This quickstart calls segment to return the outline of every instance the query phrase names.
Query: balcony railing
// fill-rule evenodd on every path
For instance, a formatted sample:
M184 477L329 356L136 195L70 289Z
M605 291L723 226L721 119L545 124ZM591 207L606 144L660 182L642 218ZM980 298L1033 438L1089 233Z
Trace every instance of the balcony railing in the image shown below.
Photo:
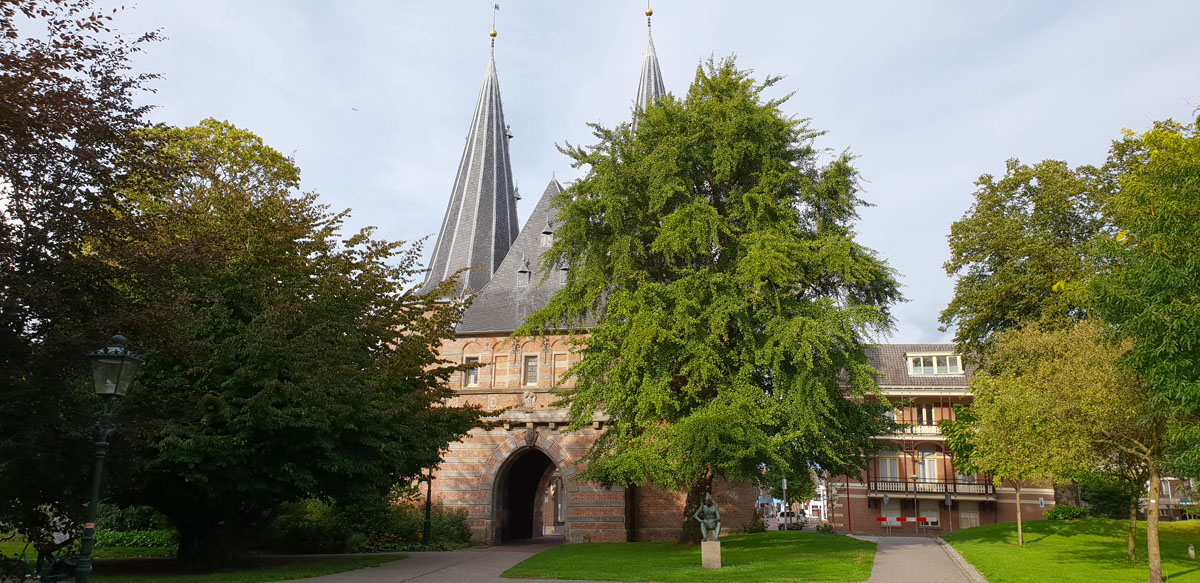
M910 424L901 424L899 433L917 435L941 435L940 428L936 425Z
M872 479L868 481L869 491L894 493L943 494L980 495L995 496L995 486L990 483L965 483L942 481L905 481L881 479Z

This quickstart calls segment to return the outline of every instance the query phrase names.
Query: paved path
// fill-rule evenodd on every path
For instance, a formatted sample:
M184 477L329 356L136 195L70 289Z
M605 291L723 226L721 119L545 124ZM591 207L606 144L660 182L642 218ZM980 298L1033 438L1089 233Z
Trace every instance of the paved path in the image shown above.
M878 545L871 578L866 583L985 583L984 579L966 562L955 558L956 553L947 545L939 544L938 539L921 537L871 537L859 536L860 539L875 541Z
M554 545L534 544L449 552L420 552L408 553L409 558L375 567L321 577L299 580L287 583L555 583L544 579L503 579L501 573L522 561ZM871 578L866 583L987 583L982 577L947 545L939 544L938 539L919 537L877 537L857 536L863 540L875 541L878 546Z
M420 552L406 553L409 558L375 567L356 570L343 573L285 583L506 583L551 583L544 579L506 579L499 577L505 570L553 545L520 545L493 547L484 549L447 552Z

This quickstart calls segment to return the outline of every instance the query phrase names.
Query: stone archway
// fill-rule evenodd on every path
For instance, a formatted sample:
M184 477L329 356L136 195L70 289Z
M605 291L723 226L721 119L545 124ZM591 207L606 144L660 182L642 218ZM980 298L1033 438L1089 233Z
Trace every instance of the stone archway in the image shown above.
M551 458L537 448L525 446L509 456L497 474L494 483L493 510L496 542L501 544L524 541L543 536L547 517L553 522L554 516L544 516L543 492L558 472L558 468Z

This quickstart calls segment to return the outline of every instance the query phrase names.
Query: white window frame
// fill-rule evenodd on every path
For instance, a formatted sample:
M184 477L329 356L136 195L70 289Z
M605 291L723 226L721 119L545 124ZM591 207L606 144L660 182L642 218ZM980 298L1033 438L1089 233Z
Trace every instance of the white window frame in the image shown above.
M918 482L938 482L937 461L937 450L925 450L917 449L917 468Z
M960 355L945 353L908 353L906 359L909 374L914 376L935 375L959 375L963 374L962 360Z
M927 518L926 526L933 527L940 527L941 500L931 499L922 499L918 501L917 517L918 516Z
M899 458L894 455L879 457L879 472L878 476L880 480L893 481L900 481L899 466Z
M476 356L464 357L464 365L478 365L465 371L464 378L464 386L471 387L475 387L479 386L479 379L480 359Z
M522 361L522 384L525 386L536 386L538 383L538 356L525 355ZM532 362L532 374L530 374L530 365Z
M881 504L881 516L888 519L883 522L888 526L900 526L901 524L897 519L902 513L900 500L892 499L885 504Z

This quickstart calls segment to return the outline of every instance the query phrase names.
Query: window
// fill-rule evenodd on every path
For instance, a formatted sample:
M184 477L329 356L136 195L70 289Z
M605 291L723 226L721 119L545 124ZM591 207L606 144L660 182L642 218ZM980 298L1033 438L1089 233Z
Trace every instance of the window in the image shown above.
M553 241L553 233L548 224L540 234L540 243L542 247L548 247L552 245Z
M466 371L466 386L474 387L479 385L479 370L478 366L479 362L479 357L466 357L464 360L464 364L475 367Z
M920 448L917 453L918 457L917 462L917 468L918 480L921 482L937 482L937 472L936 451L931 448Z
M523 370L523 384L529 386L537 384L538 366L538 356L525 356L523 361L524 365Z
M919 500L919 516L926 518L926 523L928 526L935 527L939 526L940 513L939 500Z
M915 415L917 424L922 425L936 425L936 421L934 417L934 404L919 404L915 406Z
M881 513L882 517L888 518L884 523L888 526L900 526L901 524L897 519L901 514L901 503L897 500L893 499L882 506Z
M1161 480L1161 489L1163 497L1171 497L1171 488L1169 480Z
M896 410L886 410L883 415L885 419L891 422L896 422Z
M899 469L898 458L894 457L881 457L879 460L879 479L889 481L899 481Z
M961 359L959 355L930 355L928 356L911 356L908 358L910 374L917 375L948 374L962 374Z

